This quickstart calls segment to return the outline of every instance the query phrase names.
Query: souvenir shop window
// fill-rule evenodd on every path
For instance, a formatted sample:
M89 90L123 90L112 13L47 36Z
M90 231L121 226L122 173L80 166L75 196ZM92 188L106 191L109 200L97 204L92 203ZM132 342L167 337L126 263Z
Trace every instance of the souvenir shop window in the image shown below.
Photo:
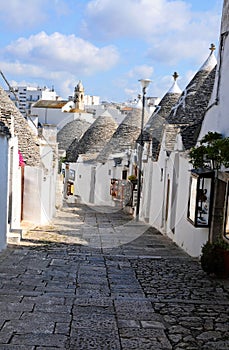
M209 227L211 218L212 201L213 191L213 186L214 172L208 170L202 169L193 169L191 172L190 184L189 195L188 212L187 217L190 222L196 227Z
M225 205L225 209L224 224L224 237L229 240L229 182L227 182L227 189Z

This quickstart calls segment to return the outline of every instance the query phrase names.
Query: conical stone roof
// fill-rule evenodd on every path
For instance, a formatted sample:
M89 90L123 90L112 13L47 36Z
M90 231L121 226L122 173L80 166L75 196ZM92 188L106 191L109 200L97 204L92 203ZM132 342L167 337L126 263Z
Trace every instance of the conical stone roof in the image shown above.
M105 111L101 116L97 118L93 124L88 128L82 137L78 140L74 140L67 150L66 154L68 162L76 162L79 156L79 155L92 154L99 153L107 142L108 142L117 128L117 124L109 112Z
M166 119L170 112L172 107L176 104L180 97L182 92L179 87L176 80L178 78L178 74L175 72L173 76L174 77L174 81L172 86L169 90L164 96L161 100L156 109L148 121L143 131L143 141L152 141L152 159L157 160L160 151L161 143L163 135L164 127L166 123Z
M37 136L35 135L22 114L19 111L12 101L10 99L5 91L0 87L0 103L1 119L5 124L5 125L9 126L11 133L14 133L18 137L18 141L19 149L27 166L40 166L40 159L39 140ZM13 125L11 125L11 115L13 118Z
M210 55L190 82L182 93L182 94L176 105L172 109L170 114L167 119L170 124L173 124L177 127L178 124L181 129L181 133L183 144L185 149L188 149L196 144L200 130L203 119L210 99L213 88L216 70L216 64L217 62L214 53L215 46L212 44L210 49L211 51Z
M202 124L205 115L211 96L213 89L216 71L216 66L210 73L200 87L195 96L195 99L193 100L192 109L189 110L189 114L187 114L187 118L189 115L189 121L188 125L181 124L181 133L183 145L186 150L187 150L196 145Z
M90 123L85 120L80 119L78 118L66 124L57 134L57 136L58 148L62 150L67 150L73 141L75 140L75 142L79 141L79 140L88 128L90 127L91 123Z
M108 143L104 147L98 156L97 159L98 162L105 163L108 159L111 154L115 153L124 152L135 143L137 139L141 129L141 124L142 110L137 108L129 112L117 129ZM145 113L145 120L148 120L148 113Z
M191 122L190 116L193 114L194 108L194 104L196 97L197 92L200 93L203 86L204 82L213 69L216 67L217 62L214 53L214 46L210 47L211 52L209 56L182 93L180 98L177 104L173 107L169 116L168 117L168 122L173 123L186 124Z

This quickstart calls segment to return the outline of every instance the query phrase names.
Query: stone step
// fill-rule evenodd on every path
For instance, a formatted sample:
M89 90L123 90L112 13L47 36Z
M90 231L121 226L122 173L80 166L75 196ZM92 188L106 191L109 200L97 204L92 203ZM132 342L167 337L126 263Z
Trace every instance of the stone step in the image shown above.
M20 243L20 242L22 238L22 229L11 229L7 236L7 243L10 244Z

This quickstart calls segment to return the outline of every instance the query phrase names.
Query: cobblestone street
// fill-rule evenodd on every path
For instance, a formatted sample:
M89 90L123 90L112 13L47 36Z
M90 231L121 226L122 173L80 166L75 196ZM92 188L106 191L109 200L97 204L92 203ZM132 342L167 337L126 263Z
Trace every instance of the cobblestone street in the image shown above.
M28 350L55 349L88 350L92 349L103 350L157 350L161 349L188 350L224 350L229 349L229 298L227 282L208 277L201 269L197 260L191 258L169 240L153 228L134 221L130 216L114 209L102 207L87 207L83 205L66 204L50 226L34 228L24 234L20 244L9 246L6 251L0 253L0 349Z

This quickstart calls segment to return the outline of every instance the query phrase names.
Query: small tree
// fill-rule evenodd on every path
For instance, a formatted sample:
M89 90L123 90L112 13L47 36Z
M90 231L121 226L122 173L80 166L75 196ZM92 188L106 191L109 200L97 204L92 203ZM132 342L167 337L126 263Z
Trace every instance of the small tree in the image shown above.
M209 132L200 140L200 146L197 146L191 149L190 154L190 162L192 163L194 168L209 168L213 170L219 170L222 166L229 167L229 137L223 138L222 134L215 132Z

